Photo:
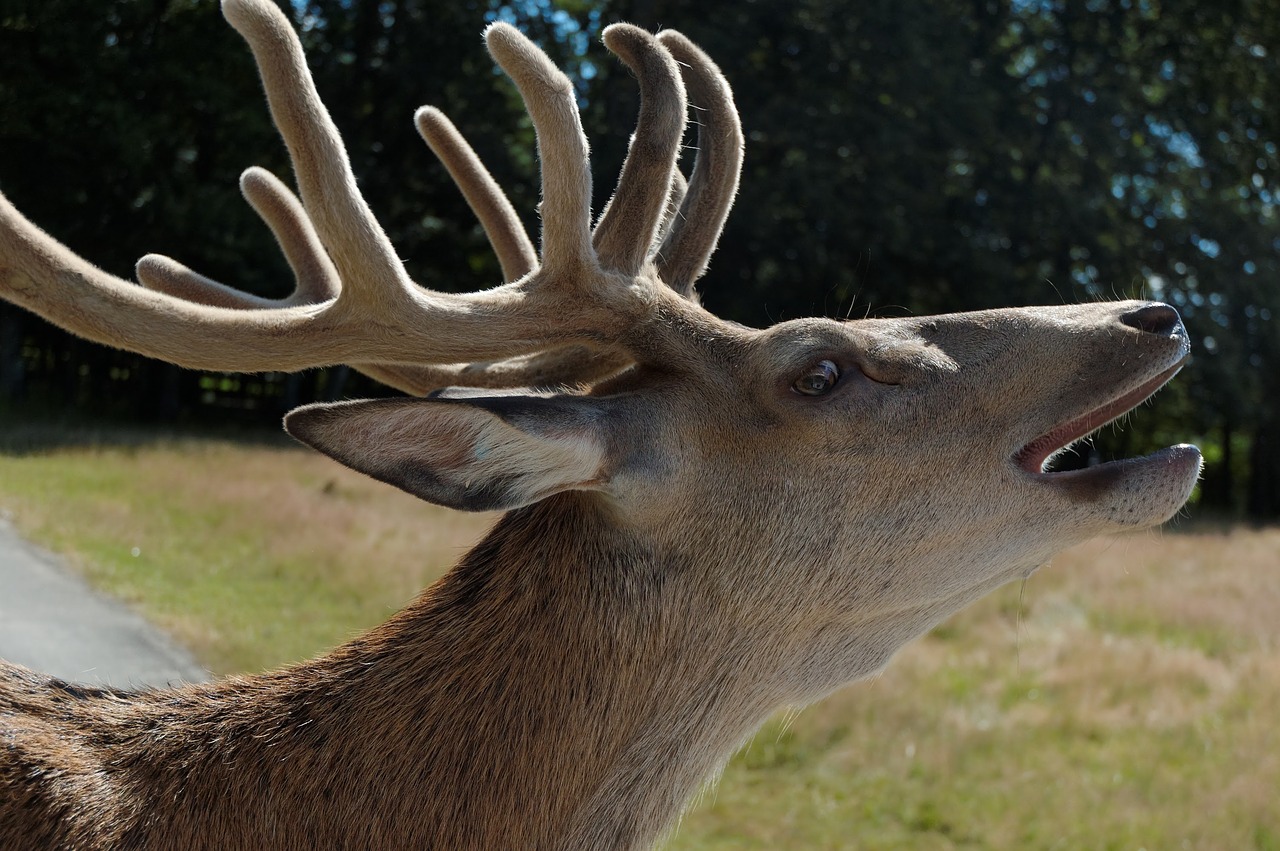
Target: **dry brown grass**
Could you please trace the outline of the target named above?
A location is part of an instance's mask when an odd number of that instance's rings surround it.
[[[1226,532],[1148,533],[1088,542],[1065,553],[1025,585],[1004,588],[908,648],[876,680],[856,684],[800,714],[790,725],[768,728],[731,767],[719,789],[687,819],[671,848],[1103,848],[1280,849],[1280,626],[1280,530]]]

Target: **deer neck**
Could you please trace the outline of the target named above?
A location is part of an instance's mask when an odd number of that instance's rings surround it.
[[[390,783],[385,804],[433,821],[435,847],[509,847],[515,837],[521,847],[623,848],[649,845],[672,823],[689,797],[780,702],[757,669],[765,656],[746,625],[726,624],[691,586],[703,567],[648,547],[617,528],[588,499],[566,495],[507,516],[449,575],[391,621],[324,659],[303,676],[341,686],[337,704],[349,707],[347,748],[365,751],[343,759],[379,762],[379,774]]]

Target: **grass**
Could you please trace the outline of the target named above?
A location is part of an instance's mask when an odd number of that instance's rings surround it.
[[[706,802],[687,817],[671,848],[934,848],[1263,849],[1280,847],[1280,813],[1275,804],[1280,782],[1280,579],[1280,530],[1234,531],[1224,534],[1149,534],[1091,542],[1071,550],[1022,588],[1009,586],[956,617],[945,628],[907,648],[879,679],[851,687],[803,713],[793,724],[765,730],[734,763]]]
[[[354,473],[312,452],[273,441],[251,442],[178,437],[147,442],[128,434],[108,445],[43,449],[10,439],[23,450],[0,455],[0,508],[26,536],[61,554],[96,585],[132,604],[190,648],[208,669],[220,673],[260,670],[311,656],[384,619],[445,571],[493,521],[491,516],[458,514],[427,504]]]
[[[776,718],[743,750],[684,820],[668,849],[866,848],[871,849],[1280,849],[1280,572],[1280,529],[1155,533],[1089,542],[1064,554],[1025,585],[1004,588],[906,649],[880,678],[851,686],[810,709]],[[451,564],[492,519],[441,511],[348,472],[321,457],[272,443],[138,437],[91,449],[9,440],[10,452],[0,451],[0,507],[25,534],[66,556],[97,584],[133,603],[188,645],[216,672],[255,670],[311,655],[384,618]]]

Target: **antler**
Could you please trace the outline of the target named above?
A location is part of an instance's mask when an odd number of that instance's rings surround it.
[[[444,113],[428,105],[419,109],[415,116],[415,124],[424,140],[444,165],[481,223],[499,260],[505,281],[514,281],[534,270],[538,264],[537,254],[509,200],[471,147]]]
[[[682,34],[670,30],[659,33],[658,38],[680,64],[693,106],[702,112],[698,123],[698,152],[686,195],[678,182],[673,188],[674,196],[683,196],[674,214],[672,224],[658,251],[657,264],[659,275],[668,285],[686,297],[695,298],[694,284],[704,273],[720,236],[737,191],[743,156],[744,142],[740,121],[727,80],[709,57]]]
[[[314,89],[298,39],[281,10],[263,0],[224,0],[223,13],[253,49],[275,121],[293,159],[301,201],[268,172],[253,167],[242,176],[242,192],[275,234],[296,276],[295,291],[283,300],[265,300],[213,281],[164,256],[148,255],[136,267],[143,289],[92,266],[43,233],[0,196],[0,293],[76,334],[190,367],[236,371],[289,370],[344,362],[412,393],[447,385],[503,386],[589,382],[626,366],[628,356],[616,348],[622,332],[653,309],[646,268],[672,197],[663,187],[683,185],[675,167],[685,116],[685,91],[672,52],[680,56],[690,88],[709,101],[709,126],[719,128],[716,137],[702,143],[681,217],[667,228],[658,261],[687,296],[706,262],[732,200],[742,140],[728,90],[714,64],[674,32],[656,38],[628,24],[606,29],[605,44],[636,72],[642,91],[641,115],[615,194],[593,232],[590,226],[588,149],[569,82],[540,50],[509,25],[495,24],[485,33],[490,52],[516,83],[535,124],[543,175],[541,263],[510,204],[463,138],[440,112],[426,107],[416,115],[419,131],[445,164],[480,219],[503,267],[505,284],[480,293],[450,294],[421,289],[411,281],[357,189],[340,137]]]

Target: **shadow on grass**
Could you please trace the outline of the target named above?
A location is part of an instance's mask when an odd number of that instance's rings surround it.
[[[304,448],[279,428],[225,424],[170,423],[155,425],[73,417],[18,414],[0,409],[0,455],[15,457],[53,452],[66,449],[105,448],[138,448],[180,443],[213,442],[276,448]]]

